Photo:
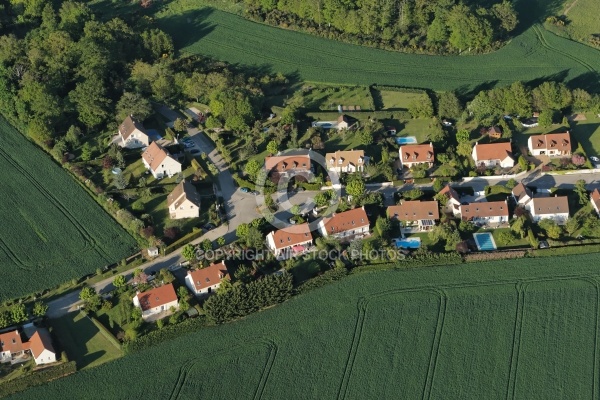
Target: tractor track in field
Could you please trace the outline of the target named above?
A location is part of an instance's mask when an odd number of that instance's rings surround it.
[[[443,290],[434,290],[439,296],[440,301],[438,313],[438,317],[436,326],[436,330],[430,356],[430,359],[422,397],[423,400],[430,400],[435,376],[435,372],[437,365],[437,361],[440,349],[447,307],[447,302],[448,298],[447,293]]]
[[[337,399],[340,400],[345,398],[348,388],[354,362],[357,354],[366,315],[366,310],[368,302],[367,298],[363,297],[359,299],[357,305],[358,311],[358,315],[356,319],[355,327],[352,342],[349,351],[343,376],[338,391]]]
[[[560,50],[548,43],[547,39],[544,37],[544,33],[538,25],[534,25],[533,30],[540,43],[544,48],[568,58],[578,63],[591,72],[596,72],[595,68],[583,60],[571,54],[564,51]]]
[[[521,339],[523,319],[525,301],[524,297],[527,284],[523,284],[523,282],[517,282],[515,286],[517,294],[517,301],[515,315],[515,321],[513,333],[513,345],[511,354],[506,396],[507,400],[514,399],[516,391],[516,381],[518,365],[518,361],[521,344]]]
[[[597,277],[589,277],[586,281],[590,282],[596,290],[596,315],[594,341],[595,344],[593,356],[594,356],[593,378],[592,389],[592,398],[597,398],[599,393],[599,389],[598,387],[600,379],[599,363],[600,361],[600,337],[599,333],[600,327],[600,283]]]
[[[5,151],[4,149],[0,148],[0,155],[26,179],[45,197],[67,218],[82,236],[87,245],[90,245],[98,254],[100,256],[105,259],[110,259],[109,255],[100,247],[96,240],[77,219],[75,216],[70,213],[68,209],[45,188],[33,175],[24,168]]]

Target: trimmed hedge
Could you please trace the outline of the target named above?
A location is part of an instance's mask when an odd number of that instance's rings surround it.
[[[336,268],[327,271],[322,274],[318,276],[308,280],[303,283],[295,289],[295,294],[301,294],[309,291],[329,284],[339,280],[343,278],[349,274],[349,271],[345,268]]]
[[[239,187],[246,187],[250,189],[251,190],[256,190],[255,188],[255,184],[241,177],[236,174],[232,174],[234,180],[235,180]]]
[[[163,248],[162,253],[163,251],[163,256],[168,254],[182,246],[202,236],[205,233],[200,229],[192,232],[182,237],[176,241],[169,245]]]
[[[85,313],[86,312],[80,311],[86,315],[89,320],[98,328],[103,336],[116,347],[120,350],[122,350],[122,346],[118,340],[103,324],[98,321],[95,317]]]
[[[548,257],[568,255],[578,254],[582,254],[595,253],[600,252],[600,244],[594,245],[585,245],[573,246],[553,247],[545,249],[538,249],[529,251],[532,257]]]
[[[63,363],[53,367],[49,367],[36,372],[33,372],[27,375],[4,382],[0,386],[0,399],[10,395],[27,389],[31,387],[40,385],[52,380],[66,376],[76,372],[76,364],[74,360],[69,362]]]
[[[377,84],[370,86],[374,89],[379,90],[400,92],[407,93],[411,93],[428,94],[426,90],[422,89],[413,88],[407,87],[398,86],[376,85]]]

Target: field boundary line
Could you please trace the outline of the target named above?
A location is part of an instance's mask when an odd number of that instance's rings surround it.
[[[271,340],[267,340],[266,342],[269,349],[269,353],[268,358],[260,378],[258,386],[253,397],[253,400],[260,400],[262,397],[267,385],[268,380],[270,376],[272,368],[274,364],[276,356],[277,356],[278,348],[277,344]]]
[[[424,387],[423,390],[423,394],[422,398],[426,400],[430,399],[432,390],[440,347],[443,331],[447,307],[447,301],[448,299],[447,294],[444,290],[436,289],[432,290],[439,295],[439,302],[438,317],[436,325],[436,329],[430,355],[429,364]]]
[[[345,398],[350,380],[350,378],[356,356],[360,342],[360,338],[362,335],[362,329],[364,324],[366,313],[367,304],[369,300],[365,297],[361,297],[357,302],[358,314],[355,325],[352,342],[349,350],[346,364],[338,392],[337,400],[340,400]]]
[[[516,388],[516,384],[519,354],[520,352],[523,316],[524,312],[524,297],[526,286],[526,284],[520,281],[515,284],[517,295],[515,315],[515,320],[513,332],[513,344],[510,359],[510,363],[507,387],[507,392],[506,396],[507,400],[514,399]]]

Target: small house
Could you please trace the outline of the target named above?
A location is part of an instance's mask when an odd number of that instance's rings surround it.
[[[267,235],[267,245],[276,257],[280,259],[286,259],[303,253],[313,245],[313,239],[308,222],[303,224],[294,225],[272,232]]]
[[[413,144],[400,146],[399,151],[400,162],[402,167],[410,168],[414,165],[425,164],[430,168],[433,167],[434,161],[434,150],[431,142],[428,144]]]
[[[200,214],[201,199],[199,194],[195,187],[191,183],[184,180],[178,184],[172,192],[167,196],[167,206],[169,210],[170,219],[198,218]]]
[[[568,196],[555,196],[551,197],[535,197],[526,207],[530,213],[533,220],[536,223],[543,219],[550,219],[556,222],[557,224],[562,225],[566,223],[569,217],[569,213]]]
[[[26,348],[23,344],[19,331],[16,329],[0,334],[0,362],[4,363],[8,362],[12,362],[18,357],[24,354]]]
[[[572,144],[569,131],[564,133],[558,133],[539,135],[533,135],[528,138],[528,151],[534,156],[545,155],[551,157],[559,157],[571,155],[572,149]]]
[[[121,146],[127,148],[136,148],[148,146],[150,143],[150,139],[142,124],[131,115],[126,117],[119,127],[118,131],[121,141]]]
[[[328,169],[340,173],[344,172],[348,173],[359,172],[363,172],[365,167],[368,163],[368,157],[366,157],[363,150],[349,150],[345,151],[337,151],[334,153],[327,153],[325,157]]]
[[[411,233],[427,231],[431,230],[435,225],[435,221],[439,220],[439,206],[437,201],[417,201],[403,201],[400,205],[390,206],[387,209],[388,218],[397,220],[401,223],[403,233]]]
[[[228,271],[224,260],[219,263],[216,263],[201,269],[197,269],[193,271],[189,271],[185,278],[186,286],[197,296],[203,296],[208,295],[215,291],[220,285],[223,279],[228,278]]]
[[[600,217],[600,192],[597,188],[592,191],[592,192],[590,196],[590,200],[593,208]]]
[[[491,126],[487,131],[488,136],[492,139],[500,139],[502,136],[502,131],[500,127],[498,126]]]
[[[134,306],[140,308],[142,311],[142,320],[153,320],[166,315],[166,314],[172,307],[178,310],[179,306],[177,297],[172,283],[170,283],[159,287],[151,289],[145,292],[137,292],[133,299]]]
[[[45,329],[36,329],[35,333],[32,335],[27,344],[31,354],[35,361],[36,365],[40,365],[52,363],[57,361],[56,352],[52,344],[52,341],[49,332]]]
[[[512,147],[510,142],[500,142],[502,143],[482,144],[476,143],[472,151],[472,157],[478,167],[482,165],[489,168],[499,166],[503,168],[511,168],[514,166],[515,162],[512,155]]]
[[[460,214],[460,207],[461,203],[460,201],[460,197],[456,190],[447,184],[438,194],[446,198],[445,204],[442,204],[443,210],[446,214],[451,214],[456,217]]]
[[[514,187],[511,192],[512,196],[515,201],[519,206],[526,207],[529,202],[533,199],[533,195],[530,189],[526,187],[523,183],[520,183]]]
[[[318,225],[318,229],[323,237],[332,237],[341,240],[351,240],[357,238],[361,238],[369,234],[369,221],[363,206],[355,209],[335,214],[331,217],[322,219]]]
[[[471,203],[460,206],[460,210],[461,218],[466,221],[470,221],[479,226],[488,225],[492,224],[497,225],[508,223],[509,219],[509,210],[507,201],[505,199],[504,201],[480,202]]]
[[[169,177],[182,172],[182,167],[181,163],[171,156],[168,151],[163,148],[155,142],[152,142],[142,154],[142,159],[145,166],[152,174],[156,179],[160,179],[166,176]]]

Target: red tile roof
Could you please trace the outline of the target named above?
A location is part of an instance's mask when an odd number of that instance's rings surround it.
[[[461,215],[462,219],[469,220],[473,218],[480,217],[493,217],[502,216],[508,218],[509,216],[509,211],[508,206],[506,201],[495,201],[491,202],[479,202],[471,203],[467,205],[461,205],[460,207]]]
[[[532,149],[539,150],[556,150],[564,152],[571,152],[571,140],[569,132],[564,133],[558,133],[539,135],[530,136],[530,138]]]
[[[326,153],[325,159],[329,168],[347,167],[348,165],[352,165],[357,166],[365,164],[365,157],[364,150],[347,150],[345,151],[337,151],[334,153]]]
[[[172,302],[177,300],[177,296],[174,289],[173,285],[170,283],[147,291],[136,295],[139,301],[141,307],[143,311],[158,307]]]
[[[531,199],[533,196],[532,192],[522,183],[517,184],[512,190],[513,197],[514,196],[517,200],[518,203],[523,197],[527,196]]]
[[[355,229],[366,226],[369,226],[369,221],[364,208],[355,208],[355,209],[336,214],[329,218],[324,218],[323,221],[325,228],[328,234],[335,234]]]
[[[598,189],[594,189],[594,191],[592,192],[590,197],[592,202],[595,204],[597,209],[600,210],[600,192]]]
[[[449,199],[453,199],[457,201],[458,202],[460,202],[460,197],[454,188],[453,188],[448,184],[438,193],[444,195]]]
[[[23,345],[18,329],[0,334],[0,348],[2,352],[8,351],[12,354],[17,353],[24,350],[27,347]]]
[[[500,142],[502,143],[482,144],[476,144],[474,148],[476,161],[487,160],[503,160],[508,157],[512,157],[512,150],[510,142]]]
[[[568,196],[554,196],[552,197],[535,197],[532,201],[532,209],[533,213],[537,215],[552,214],[556,214],[569,213]]]
[[[152,142],[148,147],[143,153],[142,156],[143,158],[153,171],[157,169],[170,154],[168,152],[155,142]]]
[[[188,276],[190,276],[196,290],[199,291],[203,289],[221,282],[222,279],[228,276],[227,268],[224,261],[211,265],[207,267],[188,272]]]
[[[268,173],[273,172],[283,172],[294,169],[298,169],[309,170],[311,166],[310,163],[310,156],[307,154],[303,155],[293,155],[273,156],[265,158],[265,167]]]
[[[390,218],[394,217],[402,221],[439,220],[439,210],[437,201],[420,201],[404,201],[399,205],[387,207],[387,213]]]
[[[305,243],[312,240],[312,236],[308,222],[303,224],[293,225],[277,231],[271,232],[270,234],[277,249],[295,245]]]
[[[125,140],[133,133],[136,129],[145,134],[146,134],[143,125],[131,116],[127,116],[126,118],[119,127],[119,132]]]
[[[401,158],[401,162],[404,163],[412,162],[413,163],[430,163],[434,162],[434,152],[433,147],[431,143],[427,144],[423,144],[405,145],[399,148],[399,154]]]
[[[52,345],[52,342],[49,333],[45,330],[36,330],[36,331],[29,341],[29,348],[33,355],[37,358],[44,350],[48,350],[54,353],[55,351]]]

